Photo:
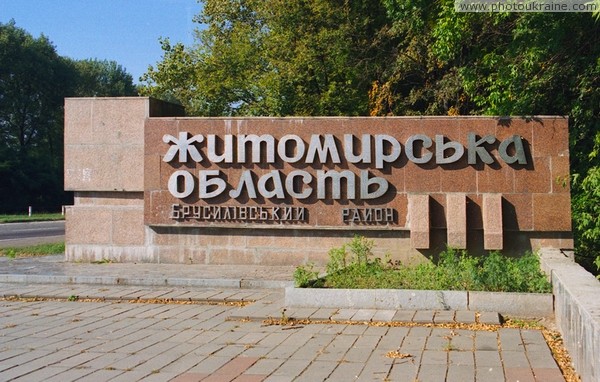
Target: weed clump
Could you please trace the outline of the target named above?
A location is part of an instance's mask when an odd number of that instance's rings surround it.
[[[530,251],[518,258],[507,257],[496,251],[482,257],[471,256],[466,251],[449,248],[440,254],[437,262],[430,262],[409,266],[375,257],[372,252],[374,242],[363,237],[357,236],[351,242],[338,248],[334,248],[329,251],[329,261],[326,267],[327,275],[320,279],[311,265],[298,267],[294,275],[297,286],[312,287],[365,289],[412,289],[435,290],[456,290],[512,292],[546,293],[551,291],[551,285],[540,269],[538,256]]]

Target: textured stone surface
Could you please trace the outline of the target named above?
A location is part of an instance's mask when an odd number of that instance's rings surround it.
[[[557,179],[568,180],[568,145],[553,140],[564,136],[567,129],[566,119],[549,117],[533,120],[511,118],[509,122],[492,118],[473,117],[445,118],[428,117],[424,118],[291,118],[269,119],[260,118],[168,119],[149,119],[146,126],[146,188],[154,192],[146,194],[157,203],[147,203],[146,224],[176,224],[167,218],[169,212],[160,208],[148,209],[149,205],[156,206],[177,202],[166,190],[166,181],[174,165],[160,161],[166,152],[167,146],[162,140],[163,135],[186,131],[192,134],[271,134],[277,139],[285,133],[296,134],[306,142],[310,141],[310,134],[335,134],[341,148],[343,134],[359,131],[363,134],[390,134],[404,145],[409,137],[417,132],[432,137],[443,135],[447,141],[460,142],[465,148],[468,134],[475,132],[478,136],[495,135],[499,141],[518,135],[530,146],[546,144],[550,148],[540,148],[526,153],[528,165],[508,164],[498,159],[491,165],[466,163],[468,147],[459,161],[449,164],[436,165],[434,160],[424,164],[417,164],[407,159],[405,152],[387,169],[370,169],[371,176],[379,176],[389,181],[391,193],[380,200],[370,201],[368,207],[388,207],[397,209],[397,220],[386,228],[411,229],[405,219],[408,194],[440,195],[445,199],[445,193],[462,193],[479,205],[481,215],[482,204],[474,196],[488,193],[512,195],[561,193],[568,197],[568,183],[558,186]],[[341,223],[339,205],[327,195],[323,203],[313,196],[305,201],[310,210],[308,226],[331,226],[357,228],[365,223]],[[279,169],[284,175],[292,169],[310,168],[302,164],[294,166],[278,162],[272,165],[252,166],[212,165],[205,160],[201,166],[219,169],[228,176],[228,189],[235,187],[241,169],[253,169],[259,177],[272,167]],[[515,212],[512,219],[521,222],[533,221],[532,202],[516,198],[511,202]],[[438,209],[432,206],[432,227],[445,228],[449,213],[443,201]],[[256,201],[243,199],[236,200],[222,194],[210,203],[227,203],[233,205],[251,205]],[[353,169],[353,164],[346,162],[342,154],[342,162],[338,165],[331,163],[324,165],[328,169]],[[537,209],[539,213],[549,215],[571,213],[561,206],[558,212]],[[434,147],[427,149],[414,148],[419,156],[436,151]],[[350,208],[367,206],[351,200],[342,204]],[[183,220],[177,224],[207,225],[207,222]],[[185,202],[196,205],[205,205],[204,201],[189,197]],[[512,224],[510,229],[531,230],[532,226]],[[284,204],[298,204],[298,202],[286,197]],[[498,158],[498,148],[490,148],[490,153]],[[258,205],[271,205],[272,200],[263,200]],[[552,125],[552,132],[537,127]],[[474,227],[469,220],[468,227],[478,229],[476,221]],[[228,224],[213,221],[212,226]],[[452,149],[445,151],[446,157],[452,153]],[[157,179],[157,173],[165,175]],[[270,223],[260,223],[266,227]]]
[[[123,261],[143,261],[148,258],[145,243],[145,229],[143,223],[143,194],[139,192],[77,192],[75,196],[75,205],[67,208],[66,215],[66,257],[71,260],[96,261],[104,260]]]
[[[467,249],[467,226],[466,203],[466,198],[464,194],[459,194],[451,193],[446,195],[447,211],[447,240],[448,246],[459,249]]]
[[[56,298],[61,300],[35,302],[12,300],[3,301],[0,324],[4,341],[0,374],[6,379],[63,381],[71,379],[129,381],[141,380],[156,381],[249,381],[292,380],[296,381],[349,380],[406,380],[459,382],[481,380],[503,381],[533,375],[541,381],[565,381],[540,331],[497,327],[494,331],[427,327],[418,323],[420,319],[431,325],[437,318],[450,317],[452,312],[418,311],[407,327],[395,327],[379,321],[374,327],[368,324],[379,316],[391,317],[388,310],[350,309],[340,311],[338,323],[304,323],[300,325],[265,325],[263,321],[266,317],[280,318],[283,308],[280,291],[183,288],[168,286],[151,287],[58,285],[19,285],[1,284],[2,291],[12,296]],[[195,304],[128,304],[118,300],[157,299],[197,302]],[[307,309],[289,309],[289,314],[301,320],[315,314],[317,308]],[[94,302],[65,302],[71,296],[94,299]],[[218,304],[223,301],[252,303],[243,307]],[[394,354],[403,353],[403,358],[390,357]]]
[[[496,312],[507,315],[522,317],[553,317],[552,294],[501,293],[485,292],[450,291],[404,290],[388,290],[376,289],[372,290],[352,289],[317,289],[288,287],[285,294],[286,298],[286,306],[295,307],[315,307],[369,309],[381,309],[445,311],[451,310],[466,311]],[[499,323],[499,319],[497,316],[492,322]],[[467,315],[463,311],[462,315]]]
[[[328,252],[331,248],[340,247],[352,240],[353,235],[362,235],[375,241],[374,255],[383,258],[389,253],[392,259],[410,263],[423,261],[423,256],[417,252],[410,249],[410,239],[405,231],[389,231],[376,233],[372,231],[344,231],[272,230],[262,229],[258,230],[226,228],[176,227],[146,227],[146,234],[152,250],[165,254],[170,251],[175,257],[187,250],[203,250],[206,254],[206,264],[235,264],[236,257],[240,255],[245,264],[280,265],[297,265],[310,261],[323,266],[328,260]],[[170,262],[165,257],[161,255],[161,261]]]
[[[482,209],[483,211],[484,249],[489,250],[499,250],[503,249],[503,230],[502,207],[502,194],[483,194],[483,204]]]
[[[553,317],[554,313],[553,306],[553,298],[552,294],[529,293],[513,293],[477,292],[471,291],[469,294],[469,309],[476,311],[494,311],[504,315],[524,317]]]
[[[564,340],[565,346],[569,352],[576,370],[583,382],[596,382],[600,381],[600,333],[600,301],[598,297],[600,293],[600,281],[580,266],[556,249],[543,249],[541,253],[541,267],[552,279],[555,308],[555,316],[557,324]]]
[[[350,308],[373,309],[388,309],[413,310],[417,309],[462,310],[467,310],[467,293],[458,291],[429,291],[395,290],[329,289],[317,289],[295,288],[286,288],[286,306],[312,307]]]
[[[429,195],[415,194],[411,194],[409,197],[409,223],[411,235],[411,243],[412,247],[420,249],[426,249],[430,248],[430,212]]]
[[[143,191],[144,131],[144,122],[149,116],[174,115],[182,115],[182,110],[169,109],[167,104],[144,97],[129,98],[66,98],[65,106],[65,189],[81,191]]]
[[[572,249],[570,213],[568,133],[566,119],[555,117],[502,119],[483,117],[349,118],[153,118],[184,115],[181,107],[148,98],[72,98],[65,101],[65,188],[77,192],[74,205],[67,214],[67,257],[72,260],[94,260],[108,258],[123,261],[139,261],[232,264],[298,264],[310,261],[326,263],[328,250],[346,243],[355,233],[375,240],[377,257],[390,252],[392,259],[408,263],[421,262],[447,245],[468,249],[474,253],[507,247],[512,253],[547,246]],[[176,165],[161,161],[168,146],[162,141],[164,134],[176,134],[185,130],[193,134],[272,134],[278,139],[284,134],[297,134],[307,143],[311,134],[334,134],[339,148],[343,147],[343,134],[390,134],[401,143],[401,156],[383,169],[345,162],[322,164],[320,170],[368,169],[370,177],[381,177],[389,181],[389,191],[378,200],[331,200],[329,189],[323,201],[313,195],[304,201],[308,212],[307,222],[207,222],[188,220],[174,222],[169,216],[171,205],[180,201],[164,190],[168,180]],[[471,133],[496,136],[499,141],[518,135],[526,141],[528,165],[508,164],[500,160],[497,145],[487,147],[496,160],[492,165],[468,164],[467,136]],[[424,164],[417,164],[407,159],[407,139],[417,133],[432,137],[434,145],[426,150],[418,143],[411,148],[417,157],[435,152],[435,135],[443,135],[445,142],[460,142],[465,148],[465,154],[456,163],[437,165],[434,160]],[[275,169],[285,175],[291,170],[302,169],[314,173],[317,169],[303,164],[213,165],[203,162],[190,166],[192,172],[205,168],[217,168],[225,174],[230,189],[242,170],[249,169],[259,176]],[[394,221],[383,225],[363,222],[341,222],[341,209],[393,208]],[[290,198],[253,200],[246,198],[233,199],[227,195],[209,203],[236,206],[300,206],[299,202]],[[182,202],[197,205],[204,204],[195,196]],[[489,201],[488,194],[494,194],[493,208]],[[443,155],[449,157],[454,151],[448,148]],[[144,196],[144,205],[139,205],[140,195]],[[205,155],[205,143],[199,147]],[[314,178],[311,187],[317,187]]]

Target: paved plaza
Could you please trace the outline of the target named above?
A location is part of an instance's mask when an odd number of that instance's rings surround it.
[[[486,330],[457,329],[419,323],[419,315],[435,321],[435,312],[314,309],[283,310],[281,290],[260,290],[197,288],[159,288],[123,286],[1,284],[1,288],[5,297],[0,303],[0,380],[5,381],[257,381],[473,381],[565,381],[540,331],[497,327]],[[289,322],[285,325],[273,324],[284,319],[308,318],[319,323]],[[457,318],[457,312],[444,312],[443,316]],[[273,322],[263,322],[264,316],[272,316]],[[38,302],[32,296],[46,296]]]
[[[380,310],[360,309],[285,308],[283,286],[291,283],[291,268],[281,267],[65,263],[61,255],[33,259],[0,260],[0,381],[176,381],[409,381],[453,381],[531,381],[548,382],[565,381],[540,331],[502,327],[497,312]]]

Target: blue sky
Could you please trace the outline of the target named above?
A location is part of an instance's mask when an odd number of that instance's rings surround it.
[[[201,6],[196,0],[0,0],[0,23],[6,23],[14,18],[17,26],[24,29],[37,38],[42,33],[52,41],[57,50],[58,54],[76,59],[95,58],[113,60],[119,63],[134,77],[134,83],[147,69],[148,65],[153,65],[163,57],[159,42],[159,37],[169,37],[172,42],[183,42],[186,46],[193,43],[193,30],[200,25],[192,22],[193,16],[199,13]]]

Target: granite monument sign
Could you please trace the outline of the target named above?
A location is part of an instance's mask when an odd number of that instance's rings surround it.
[[[182,108],[148,98],[82,98],[65,100],[65,188],[75,191],[75,204],[67,211],[67,257],[72,260],[113,259],[119,261],[185,262],[223,264],[298,264],[305,261],[324,262],[329,248],[340,244],[356,233],[376,239],[380,253],[386,252],[403,261],[412,261],[450,246],[478,252],[486,250],[520,251],[542,247],[571,248],[568,136],[566,117],[478,117],[200,118],[184,117]]]

